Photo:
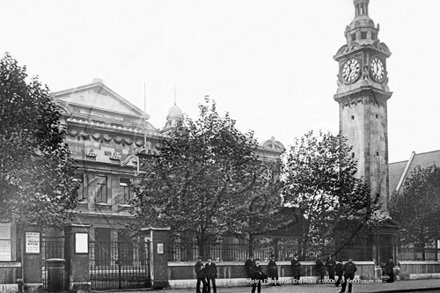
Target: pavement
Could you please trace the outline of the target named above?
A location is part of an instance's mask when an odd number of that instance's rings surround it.
[[[373,293],[378,292],[440,292],[440,279],[425,279],[423,280],[400,280],[393,283],[383,283],[368,281],[370,283],[354,283],[352,292],[369,292]],[[288,284],[284,284],[280,286],[263,285],[260,293],[290,293],[294,292],[309,293],[315,292],[320,293],[336,293],[341,291],[341,286],[337,287],[333,284],[304,284],[298,285]],[[217,293],[247,293],[251,292],[251,286],[245,287],[222,287],[217,288]],[[194,293],[196,289],[165,289],[159,290],[156,292],[171,293]],[[146,292],[147,290],[128,290],[124,292],[136,293]],[[347,287],[346,293],[348,290],[348,285]]]

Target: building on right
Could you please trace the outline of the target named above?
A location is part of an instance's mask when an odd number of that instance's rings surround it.
[[[337,81],[338,87],[334,99],[339,103],[339,125],[340,133],[348,138],[348,143],[353,147],[352,155],[358,162],[358,176],[363,177],[370,186],[372,197],[378,197],[382,214],[386,219],[381,226],[370,238],[365,248],[376,263],[384,263],[391,257],[395,258],[397,254],[397,223],[387,217],[388,213],[387,204],[390,195],[389,188],[388,157],[388,140],[387,101],[393,95],[388,86],[387,58],[392,56],[388,46],[379,39],[379,25],[375,25],[374,21],[369,16],[369,0],[354,0],[355,16],[345,30],[346,43],[337,52],[333,59],[338,62],[339,73]]]
[[[436,150],[428,152],[420,153],[412,152],[408,160],[390,163],[389,168],[390,193],[393,194],[394,192],[399,193],[402,191],[405,181],[411,176],[411,172],[417,167],[426,168],[430,166],[435,165],[440,166],[440,150]]]

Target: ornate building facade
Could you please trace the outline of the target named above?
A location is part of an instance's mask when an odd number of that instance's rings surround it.
[[[75,222],[79,224],[91,224],[90,238],[111,241],[120,241],[122,236],[118,233],[130,219],[128,202],[133,196],[130,186],[136,181],[138,171],[138,152],[153,154],[157,152],[155,145],[167,137],[168,133],[183,119],[183,112],[176,104],[171,107],[166,117],[165,126],[158,129],[148,122],[149,115],[138,108],[109,88],[100,79],[96,79],[90,84],[54,93],[52,93],[63,115],[62,122],[67,132],[67,142],[73,158],[77,161],[78,167],[75,180],[82,184],[78,194],[79,203],[76,212]],[[259,146],[258,154],[262,161],[277,159],[284,150],[284,145],[272,137]]]

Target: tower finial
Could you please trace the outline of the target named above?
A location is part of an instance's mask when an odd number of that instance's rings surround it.
[[[355,10],[355,17],[364,15],[368,16],[368,8],[369,0],[354,0]]]

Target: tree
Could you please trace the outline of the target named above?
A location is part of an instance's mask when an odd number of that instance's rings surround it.
[[[188,118],[166,139],[160,143],[159,154],[142,163],[142,170],[145,171],[138,186],[134,187],[135,197],[132,203],[134,207],[133,213],[137,221],[130,227],[134,230],[156,224],[170,227],[173,235],[180,238],[195,239],[201,254],[204,254],[204,245],[215,243],[226,236],[244,237],[248,233],[256,230],[255,226],[249,227],[249,221],[259,212],[271,213],[271,209],[279,207],[279,193],[273,192],[273,173],[259,161],[256,152],[258,146],[252,132],[242,133],[236,129],[235,122],[227,114],[222,118],[217,112],[216,103],[206,98],[205,103],[199,106],[200,113],[198,119],[194,121]],[[262,203],[270,206],[265,209],[261,207]]]
[[[375,214],[378,210],[377,199],[372,199],[368,186],[362,179],[356,177],[357,170],[356,163],[351,154],[351,148],[347,143],[347,139],[340,135],[335,136],[330,133],[319,132],[317,136],[311,131],[295,141],[283,158],[284,166],[283,177],[284,185],[282,193],[285,204],[298,207],[301,212],[307,220],[304,228],[303,245],[311,251],[320,250],[335,249],[331,252],[336,253],[348,244],[352,243],[354,238],[363,230],[374,228]]]
[[[424,168],[418,166],[410,173],[410,177],[405,181],[402,193],[394,193],[391,198],[389,206],[390,216],[400,224],[399,231],[400,240],[403,245],[414,245],[422,249],[428,245],[433,245],[440,235],[440,227],[438,224],[440,220],[440,168],[434,165]]]
[[[74,161],[70,158],[67,146],[64,141],[64,132],[58,123],[60,115],[53,100],[50,96],[48,88],[42,86],[37,77],[32,78],[27,82],[26,67],[20,67],[16,61],[7,53],[0,61],[0,222],[8,222],[35,223],[44,226],[59,226],[69,220],[70,211],[75,207],[77,186],[72,180],[74,169]]]

